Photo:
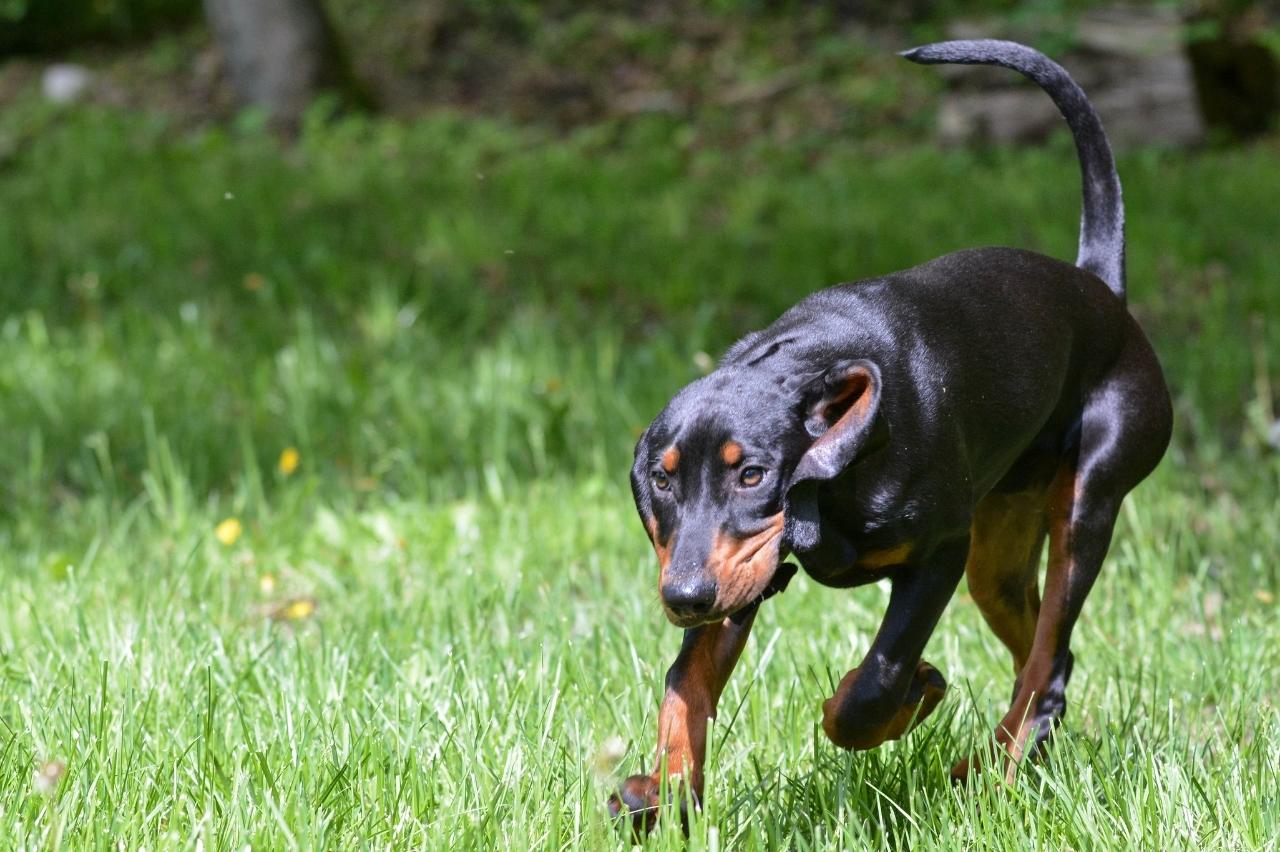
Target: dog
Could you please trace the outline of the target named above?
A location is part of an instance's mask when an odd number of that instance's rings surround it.
[[[611,814],[642,834],[656,823],[663,788],[696,804],[702,793],[708,721],[746,640],[760,602],[784,588],[796,568],[783,560],[793,555],[813,581],[838,589],[888,580],[892,589],[884,619],[861,664],[847,673],[822,708],[822,729],[839,748],[862,750],[902,736],[937,708],[948,686],[941,673],[920,655],[962,576],[990,628],[1011,652],[1015,674],[1012,703],[987,750],[955,763],[952,778],[962,782],[989,754],[1010,780],[1019,761],[1038,753],[1065,712],[1065,692],[1073,667],[1071,632],[1106,555],[1123,498],[1156,467],[1171,440],[1172,404],[1157,356],[1126,307],[1124,217],[1120,182],[1102,125],[1084,93],[1061,66],[1029,47],[1006,41],[974,40],[930,44],[902,53],[911,62],[1001,65],[1031,78],[1054,100],[1072,130],[1082,174],[1083,200],[1078,256],[1074,265],[1021,249],[993,247],[959,251],[904,271],[816,292],[731,347],[713,372],[681,389],[639,438],[631,478],[635,503],[660,562],[659,589],[666,616],[685,633],[659,711],[657,768],[628,778],[608,803]],[[1048,540],[1043,598],[1038,570]]]

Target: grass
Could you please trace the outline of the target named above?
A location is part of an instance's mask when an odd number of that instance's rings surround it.
[[[726,153],[700,148],[662,119],[580,132],[565,141],[472,119],[317,124],[283,153],[248,120],[231,129],[175,133],[161,120],[92,109],[48,118],[37,143],[14,143],[0,166],[0,553],[7,605],[0,608],[0,846],[605,848],[618,843],[602,804],[616,778],[649,765],[661,677],[679,641],[655,601],[654,566],[625,484],[635,432],[724,345],[815,287],[908,265],[962,245],[1004,242],[1071,256],[1079,192],[1070,149],[939,153],[923,145],[875,155],[839,142],[816,156],[763,146]],[[1280,359],[1275,337],[1279,171],[1272,142],[1241,150],[1137,154],[1122,161],[1130,216],[1132,299],[1176,387],[1179,432],[1167,462],[1127,505],[1109,563],[1078,628],[1071,709],[1050,763],[1026,769],[1013,788],[950,789],[944,772],[999,720],[1012,680],[1007,657],[963,593],[951,606],[926,654],[954,687],[939,714],[906,740],[867,754],[841,754],[820,735],[818,704],[871,640],[886,591],[831,592],[800,578],[762,613],[716,728],[705,810],[694,822],[688,847],[1272,848],[1280,829],[1278,572],[1280,456],[1268,445]],[[17,140],[38,106],[0,115],[0,139]],[[685,847],[669,824],[650,845]],[[285,447],[300,450],[297,471],[277,466]],[[227,517],[240,521],[240,536],[214,534]]]

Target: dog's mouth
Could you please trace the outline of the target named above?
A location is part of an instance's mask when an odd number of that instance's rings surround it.
[[[716,577],[717,592],[714,606],[706,613],[677,613],[664,606],[667,617],[676,626],[686,628],[722,621],[727,618],[744,617],[763,601],[783,590],[796,571],[795,566],[784,562],[781,544],[784,516],[780,513],[770,519],[766,527],[744,538],[736,538],[723,534],[717,537],[707,569]]]
[[[664,607],[667,617],[675,626],[687,629],[701,625],[718,623],[727,619],[740,624],[754,612],[756,608],[766,600],[784,591],[792,578],[798,573],[798,568],[792,563],[778,561],[772,576],[762,592],[753,599],[738,607],[727,611],[717,611],[703,617],[686,617],[679,615]]]

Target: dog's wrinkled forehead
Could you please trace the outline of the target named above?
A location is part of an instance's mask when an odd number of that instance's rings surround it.
[[[653,453],[677,444],[690,451],[721,446],[722,442],[730,440],[759,449],[781,450],[777,438],[794,429],[797,422],[796,406],[792,393],[778,382],[757,371],[722,369],[685,386],[670,402],[649,428],[638,451]]]

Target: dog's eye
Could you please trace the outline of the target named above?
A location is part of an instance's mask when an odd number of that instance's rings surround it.
[[[762,467],[755,466],[751,466],[743,469],[739,477],[740,484],[744,487],[754,487],[760,484],[764,477],[765,472]]]
[[[670,479],[665,471],[659,469],[653,471],[651,475],[652,484],[657,490],[666,491],[670,488]]]

